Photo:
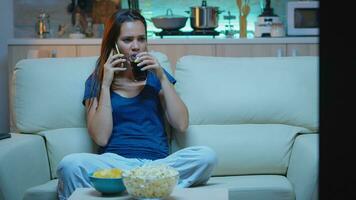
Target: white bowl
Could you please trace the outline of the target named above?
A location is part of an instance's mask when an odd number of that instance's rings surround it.
[[[168,197],[172,192],[176,185],[179,179],[179,175],[178,171],[171,167],[166,165],[149,165],[130,170],[123,173],[123,181],[128,193],[133,197],[137,199],[160,199]]]

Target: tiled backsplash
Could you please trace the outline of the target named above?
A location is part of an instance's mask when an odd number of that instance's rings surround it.
[[[71,2],[71,0],[14,0],[14,30],[16,38],[29,38],[36,37],[35,28],[37,17],[42,9],[50,15],[50,21],[52,37],[58,37],[57,33],[59,25],[66,25],[71,28],[71,23],[72,17],[71,13],[67,12],[67,7]],[[165,15],[168,8],[172,8],[175,15],[183,15],[189,17],[189,14],[184,11],[190,11],[190,7],[197,6],[201,6],[201,0],[140,0],[139,3],[142,14],[147,18],[149,18],[160,15]],[[219,9],[224,11],[219,16],[219,27],[215,30],[219,31],[223,31],[228,21],[223,18],[230,11],[231,15],[238,16],[236,0],[208,0],[207,2],[208,6],[217,6]],[[250,14],[247,19],[248,21],[248,31],[254,31],[254,23],[257,19],[258,16],[262,11],[261,5],[265,4],[265,0],[248,0],[251,8]],[[285,23],[286,4],[289,0],[271,0],[271,6],[275,12],[281,19]],[[93,1],[106,3],[106,7],[111,2],[115,2],[115,0],[87,0],[87,3],[93,4]],[[162,30],[155,28],[151,22],[147,21],[149,33],[150,32]],[[238,29],[238,17],[236,19],[230,20],[235,29]],[[188,19],[185,27],[181,30],[192,30]],[[121,4],[122,8],[127,8],[127,1],[123,0]],[[107,13],[109,13],[113,10],[109,8]],[[70,28],[65,36],[70,32]]]

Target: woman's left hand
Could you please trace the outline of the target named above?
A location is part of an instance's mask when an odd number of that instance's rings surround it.
[[[161,80],[165,76],[162,68],[160,64],[156,58],[147,52],[141,52],[137,54],[139,64],[137,65],[140,66],[145,66],[140,70],[150,70],[154,71],[157,77]]]

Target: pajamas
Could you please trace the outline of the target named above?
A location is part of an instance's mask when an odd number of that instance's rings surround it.
[[[100,155],[88,153],[76,153],[65,156],[59,164],[57,170],[58,180],[58,196],[60,200],[67,200],[76,188],[92,187],[89,179],[88,174],[99,169],[114,168],[119,168],[123,170],[130,170],[130,169],[148,164],[166,164],[174,168],[179,172],[180,176],[177,186],[182,188],[204,184],[208,181],[214,168],[217,163],[216,153],[210,148],[205,146],[191,146],[178,151],[162,159],[154,160],[130,158],[126,158],[113,153],[105,153]]]

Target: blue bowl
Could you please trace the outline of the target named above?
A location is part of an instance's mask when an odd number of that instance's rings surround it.
[[[94,188],[98,191],[104,194],[109,194],[120,193],[126,190],[126,188],[123,182],[122,177],[120,178],[102,178],[94,177],[93,174],[94,172],[89,174],[89,178]]]

